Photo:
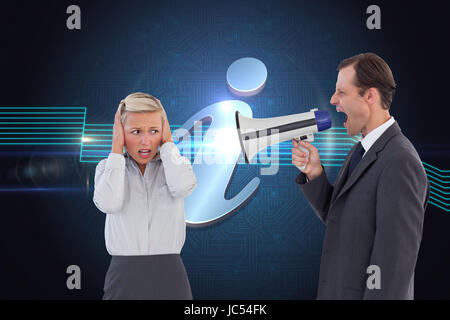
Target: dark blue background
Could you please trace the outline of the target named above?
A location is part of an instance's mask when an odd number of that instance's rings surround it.
[[[398,87],[391,113],[418,150],[423,160],[445,170],[450,168],[448,135],[447,77],[450,65],[446,12],[439,2],[430,1],[420,7],[410,3],[377,1],[382,13],[382,29],[371,31],[366,28],[366,9],[373,1],[154,1],[77,1],[82,13],[82,30],[69,32],[66,27],[66,9],[73,1],[13,2],[4,5],[1,31],[2,106],[87,106],[87,123],[111,123],[119,101],[132,91],[144,91],[159,97],[166,108],[171,124],[182,124],[194,113],[215,102],[235,98],[226,90],[225,70],[236,59],[250,55],[262,60],[268,68],[268,80],[265,88],[257,97],[242,99],[251,105],[255,117],[268,117],[308,111],[312,107],[334,111],[329,101],[335,85],[337,64],[344,58],[363,52],[375,52],[385,59],[393,71]],[[109,258],[104,245],[104,215],[92,203],[94,164],[79,163],[79,148],[42,146],[16,147],[0,146],[0,187],[76,187],[78,191],[40,192],[1,192],[0,255],[0,298],[31,298],[100,299]],[[189,229],[182,253],[195,299],[314,299],[316,294],[322,241],[324,228],[293,181],[298,171],[291,167],[282,167],[277,176],[261,176],[261,186],[255,197],[231,217],[213,226],[201,229]],[[426,214],[423,240],[416,271],[416,298],[450,298],[448,216],[443,210],[430,205]],[[21,172],[30,164],[38,165],[49,162],[60,169],[52,175],[30,181]],[[228,196],[238,192],[242,184],[259,174],[257,167],[238,166]],[[66,287],[66,267],[72,264],[80,265],[82,272],[82,290],[69,291]],[[332,111],[334,126],[342,126],[342,120]],[[338,169],[327,168],[329,175],[334,179]]]

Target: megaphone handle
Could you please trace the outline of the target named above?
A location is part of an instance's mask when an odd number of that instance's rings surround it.
[[[303,147],[299,144],[298,147],[299,149],[307,154],[307,158],[309,158],[309,150]],[[306,165],[302,166],[296,166],[299,170],[303,171],[306,167]]]

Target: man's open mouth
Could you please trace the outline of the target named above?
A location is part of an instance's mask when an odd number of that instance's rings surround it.
[[[343,111],[343,109],[338,107],[336,110],[337,112],[342,114],[344,116],[343,123],[344,121],[344,126],[346,126],[346,123],[348,118],[347,114]]]

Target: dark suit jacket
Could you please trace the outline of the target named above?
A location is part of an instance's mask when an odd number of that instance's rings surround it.
[[[318,216],[327,226],[323,246],[319,280],[318,299],[414,299],[414,272],[422,235],[424,214],[429,196],[429,183],[421,161],[414,147],[402,133],[396,121],[379,138],[366,153],[346,182],[349,161],[355,149],[355,145],[349,153],[339,173],[334,186],[330,184],[324,170],[322,175],[312,181],[306,182],[305,176],[302,172],[296,180],[307,199]],[[366,269],[371,265],[379,265],[381,277],[381,289],[368,289],[366,283],[369,276]]]

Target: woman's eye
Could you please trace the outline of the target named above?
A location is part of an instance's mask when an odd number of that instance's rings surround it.
[[[136,130],[132,131],[132,134],[134,134],[138,132],[140,130]]]
[[[158,131],[159,130],[152,130],[152,134],[156,134]]]

